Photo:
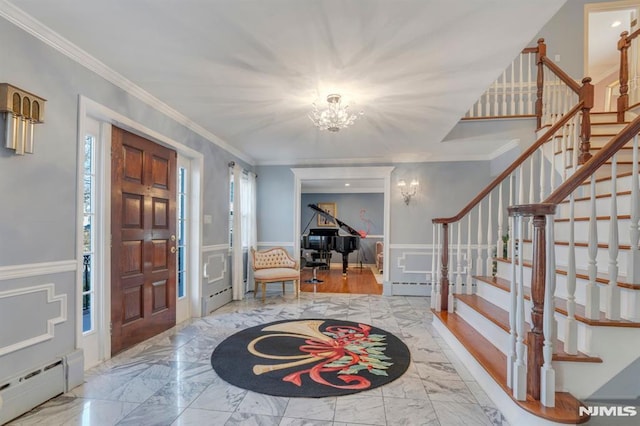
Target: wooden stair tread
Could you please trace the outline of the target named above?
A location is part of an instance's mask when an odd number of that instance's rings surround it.
[[[574,198],[574,202],[587,201],[591,199],[591,197],[589,196],[583,196],[585,197],[580,197]],[[600,194],[596,195],[595,199],[607,198],[611,198],[611,194],[609,193],[605,193],[607,194]],[[618,191],[620,192],[616,192],[617,196],[623,196],[630,195],[632,191]],[[565,199],[559,204],[569,204],[570,200],[569,199]]]
[[[624,280],[624,278],[618,277],[617,284],[620,287],[632,290],[640,290],[640,284],[629,283],[629,282]],[[604,273],[598,273],[596,277],[596,282],[600,284],[609,285],[608,275]],[[585,280],[589,280],[588,272],[583,270],[576,270],[576,277]],[[564,267],[556,265],[556,274],[567,276],[568,272]],[[495,260],[505,263],[511,263],[510,258],[495,258]],[[523,266],[531,268],[532,266],[531,262],[524,261]],[[557,245],[569,245],[561,242]],[[621,245],[619,249],[624,249]],[[584,247],[588,246],[586,243]],[[580,243],[574,243],[577,245]],[[509,283],[508,279],[506,283]]]
[[[626,319],[614,320],[607,319],[604,312],[600,312],[599,319],[590,319],[586,317],[585,310],[585,306],[580,304],[576,303],[575,313],[575,317],[577,321],[593,326],[617,327],[634,328],[640,328],[640,323],[627,320]],[[474,276],[473,278],[494,286],[501,289],[506,292],[510,292],[510,281],[503,279],[496,280],[494,277],[480,276]],[[565,299],[558,297],[554,297],[555,311],[566,316],[568,315],[567,307],[567,303]],[[524,287],[525,294],[524,297],[527,301],[531,299],[529,287]],[[508,325],[508,313],[506,323]],[[455,295],[456,298],[462,295]],[[502,309],[500,308],[496,306],[497,309]]]
[[[509,313],[505,310],[477,295],[455,295],[455,298],[463,302],[491,321],[496,325],[508,333],[510,332],[509,321]],[[591,362],[596,363],[601,363],[602,359],[598,357],[592,357],[580,352],[576,355],[567,354],[563,349],[564,346],[562,341],[556,339],[554,346],[555,352],[553,355],[553,361]],[[525,322],[525,332],[530,332],[530,325]]]
[[[556,392],[555,408],[544,407],[540,402],[528,396],[524,402],[513,399],[512,391],[507,385],[506,356],[497,348],[493,345],[476,330],[456,314],[450,314],[446,311],[438,312],[432,310],[434,316],[438,318],[502,389],[508,395],[522,408],[532,414],[550,421],[567,424],[580,424],[590,420],[588,415],[580,416],[578,407],[582,406],[581,402],[567,392]]]
[[[574,221],[588,221],[591,219],[587,216],[576,216],[575,218],[574,216]],[[601,216],[596,216],[596,220],[600,220],[602,221],[607,220],[611,220],[611,216],[609,215],[603,215]],[[630,219],[630,215],[628,214],[624,214],[620,215],[616,215],[618,220],[623,220]],[[558,223],[559,222],[569,222],[571,218],[567,218],[563,217],[561,218],[556,218],[555,217],[554,222]]]

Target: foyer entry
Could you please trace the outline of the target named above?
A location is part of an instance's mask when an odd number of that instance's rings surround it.
[[[112,135],[111,223],[111,331],[111,351],[113,355],[175,325],[176,317],[176,171],[177,155],[175,151],[113,126]]]

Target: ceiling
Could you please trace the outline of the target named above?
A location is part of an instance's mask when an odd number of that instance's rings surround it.
[[[62,38],[83,51],[83,55],[136,87],[137,94],[154,101],[205,136],[228,149],[252,165],[360,164],[365,163],[434,161],[443,158],[464,159],[499,151],[507,140],[441,142],[478,97],[532,39],[566,0],[401,0],[107,0],[0,0],[0,7],[29,17],[29,26],[42,26],[41,33]],[[334,133],[317,130],[307,117],[313,102],[335,91],[365,115],[350,128]]]

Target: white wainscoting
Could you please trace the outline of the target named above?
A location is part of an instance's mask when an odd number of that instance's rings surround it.
[[[55,325],[67,321],[67,294],[55,295],[55,283],[46,284],[8,290],[0,291],[0,317],[5,324],[13,323],[21,325],[14,334],[5,329],[0,338],[0,356],[5,355],[35,344],[54,338]],[[34,312],[45,313],[46,317],[34,315]],[[25,309],[20,307],[28,306],[32,309]],[[48,310],[45,305],[52,305]]]
[[[68,261],[49,262],[18,265],[13,265],[0,267],[0,281],[4,280],[24,278],[38,276],[74,271],[78,268],[78,262],[75,260],[66,260]]]

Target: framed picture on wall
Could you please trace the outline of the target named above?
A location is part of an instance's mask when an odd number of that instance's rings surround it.
[[[318,207],[330,215],[336,217],[337,210],[336,203],[318,203]],[[322,227],[331,227],[335,226],[335,223],[329,219],[325,217],[318,213],[317,220],[317,226]]]

